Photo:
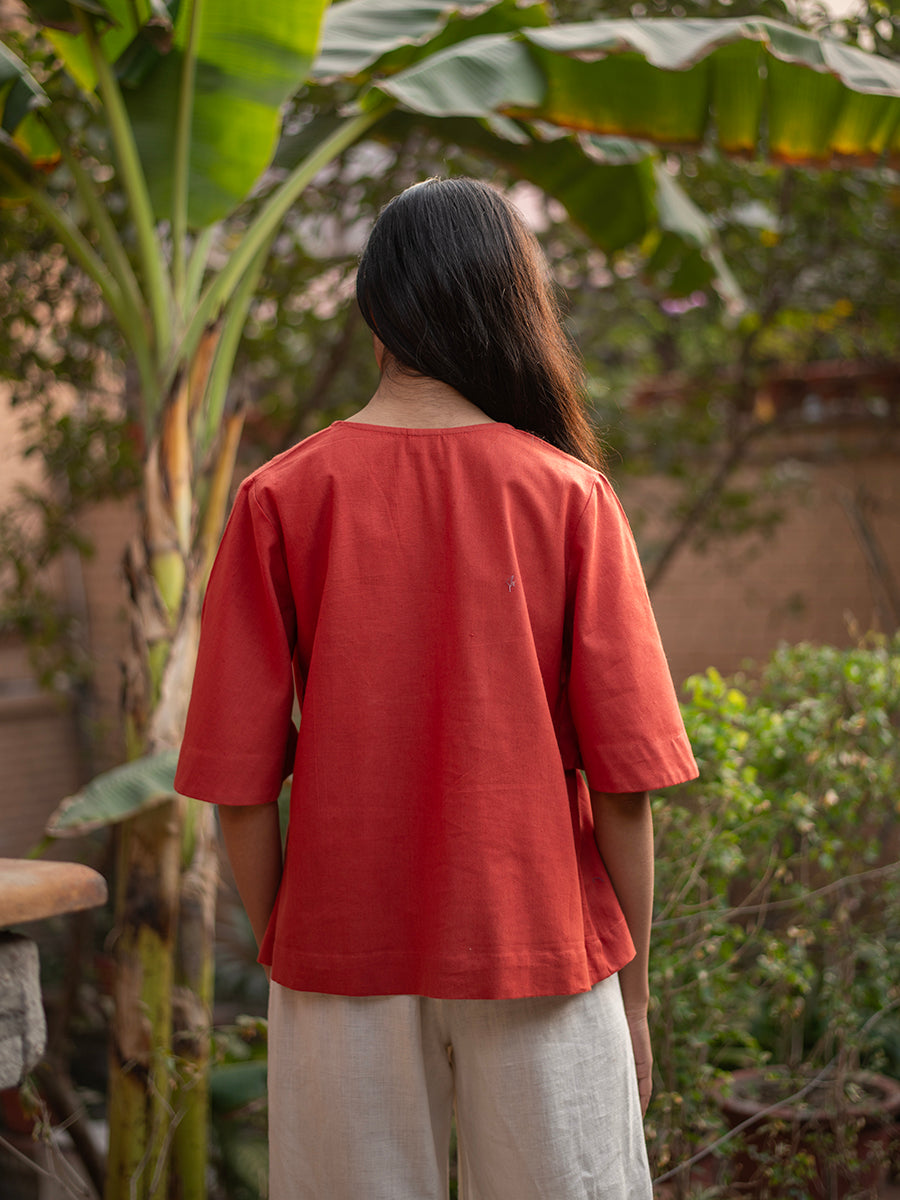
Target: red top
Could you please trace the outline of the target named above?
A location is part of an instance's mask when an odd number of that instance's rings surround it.
[[[582,992],[631,960],[633,945],[594,841],[582,767],[595,790],[622,792],[664,787],[696,774],[630,531],[612,488],[595,469],[506,424],[484,424],[446,429],[408,429],[336,421],[246,478],[237,496],[207,590],[197,670],[175,786],[183,794],[222,804],[270,803],[293,770],[290,825],[282,883],[260,956],[278,983],[295,989],[353,995],[394,994],[489,998]],[[296,687],[303,715],[298,738],[291,721]]]

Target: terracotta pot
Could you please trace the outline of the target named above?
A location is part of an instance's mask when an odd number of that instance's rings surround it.
[[[786,1071],[750,1068],[732,1073],[730,1087],[721,1089],[719,1104],[731,1130],[759,1116],[741,1135],[742,1148],[731,1156],[735,1184],[740,1184],[740,1195],[765,1200],[780,1200],[786,1193],[766,1171],[798,1162],[806,1155],[813,1165],[813,1176],[807,1184],[809,1200],[836,1200],[871,1192],[884,1180],[887,1145],[898,1135],[896,1122],[900,1109],[900,1083],[885,1076],[867,1072],[855,1072],[850,1078],[855,1094],[838,1111],[826,1101],[828,1083],[793,1104],[771,1106],[775,1097],[798,1089]],[[852,1156],[858,1165],[846,1166],[848,1156]]]

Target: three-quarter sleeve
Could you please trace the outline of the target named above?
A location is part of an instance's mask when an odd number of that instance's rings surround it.
[[[181,794],[220,804],[247,805],[276,800],[285,777],[291,770],[297,734],[292,721],[294,690],[292,667],[296,622],[280,533],[255,496],[252,478],[240,486],[209,581],[204,603],[199,651],[187,721],[174,785]]]
[[[579,521],[570,552],[571,608],[571,659],[568,685],[569,703],[578,739],[580,758],[591,788],[611,792],[643,791],[671,785],[696,777],[697,771],[685,731],[633,537],[624,513],[610,485],[601,476],[596,483]]]

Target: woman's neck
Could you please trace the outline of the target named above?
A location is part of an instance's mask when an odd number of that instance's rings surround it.
[[[444,428],[494,422],[491,418],[452,387],[432,378],[419,375],[404,375],[396,371],[382,373],[379,387],[366,405],[348,420],[388,426],[414,428]]]

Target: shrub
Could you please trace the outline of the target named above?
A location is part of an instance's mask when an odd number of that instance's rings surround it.
[[[892,953],[900,933],[900,867],[898,860],[900,793],[900,638],[871,640],[849,651],[803,644],[779,649],[757,679],[740,676],[728,681],[713,670],[689,680],[683,713],[701,771],[699,780],[654,797],[657,838],[657,900],[652,963],[652,1020],[657,1064],[657,1093],[647,1121],[651,1157],[657,1176],[684,1161],[717,1128],[710,1087],[720,1072],[742,1066],[783,1063],[798,1074],[831,1065],[840,1071],[863,1066],[900,1076],[900,987]]]

